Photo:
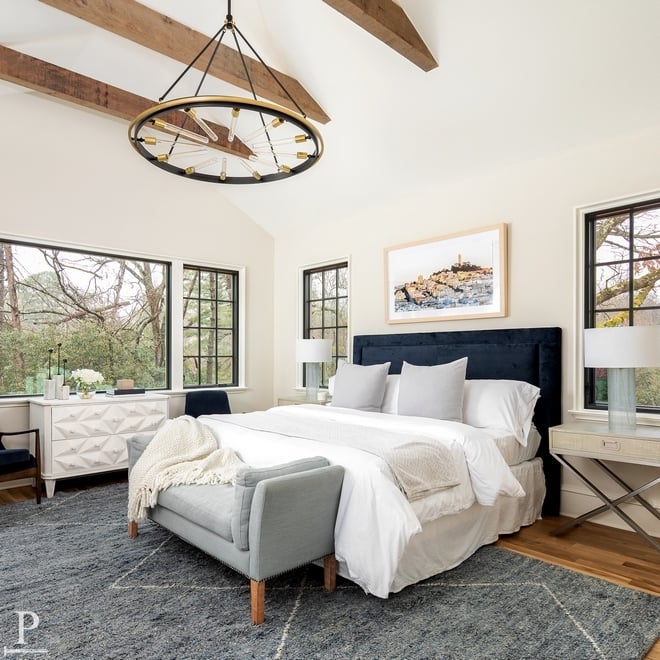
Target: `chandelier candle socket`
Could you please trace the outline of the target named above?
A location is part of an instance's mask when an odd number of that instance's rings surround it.
[[[157,104],[137,116],[129,126],[129,140],[134,149],[150,163],[165,171],[191,179],[224,184],[253,184],[285,179],[308,169],[318,162],[323,152],[323,142],[320,134],[272,70],[265,63],[238,28],[231,13],[231,0],[228,0],[225,22],[162,96]],[[233,39],[252,98],[220,95],[201,95],[200,91],[224,38],[228,33]],[[257,98],[253,81],[243,51],[247,46],[265,70],[264,76],[272,78],[297,111]],[[209,48],[211,55],[193,95],[164,100]]]

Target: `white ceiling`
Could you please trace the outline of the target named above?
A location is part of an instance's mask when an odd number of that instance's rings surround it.
[[[379,208],[422,187],[440,188],[451,181],[644,129],[660,123],[660,2],[656,0],[403,0],[399,1],[440,65],[427,74],[320,0],[233,0],[232,12],[239,27],[268,64],[298,79],[332,119],[322,127],[326,153],[316,167],[288,181],[248,186],[217,186],[219,195],[225,195],[275,237],[315,223],[329,222],[368,207]],[[0,5],[0,44],[148,97],[158,99],[184,66],[54,9],[36,0],[1,0]],[[210,36],[222,25],[226,11],[226,0],[142,0],[143,4]],[[0,94],[28,92],[14,85],[0,84]],[[235,93],[224,82],[208,92]],[[126,158],[137,157],[126,141]],[[190,180],[190,186],[212,185]]]

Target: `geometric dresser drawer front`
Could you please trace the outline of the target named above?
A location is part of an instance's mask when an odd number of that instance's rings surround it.
[[[127,467],[127,454],[126,441],[130,434],[124,436],[116,435],[102,436],[91,438],[60,441],[53,446],[52,465],[54,475],[70,475],[78,472],[85,473],[93,472],[110,467]]]
[[[116,434],[127,434],[154,431],[167,419],[167,403],[160,401],[133,401],[124,403],[84,404],[53,409],[52,416],[52,441],[57,441]]]

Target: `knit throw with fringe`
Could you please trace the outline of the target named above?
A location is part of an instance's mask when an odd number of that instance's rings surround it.
[[[143,522],[147,517],[147,509],[154,507],[157,503],[159,492],[173,486],[187,484],[217,484],[234,483],[238,469],[245,464],[232,448],[217,448],[217,441],[208,427],[202,424],[195,418],[185,415],[167,421],[157,432],[131,470],[129,478],[128,521]]]

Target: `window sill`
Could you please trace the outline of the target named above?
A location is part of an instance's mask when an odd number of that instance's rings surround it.
[[[18,396],[4,397],[0,397],[0,408],[21,407],[28,405],[31,400],[43,400],[43,395],[28,395],[22,396]],[[187,389],[160,389],[148,390],[146,394],[161,394],[171,396],[183,396],[190,391],[196,391],[203,388],[191,388]],[[210,389],[222,389],[228,392],[238,394],[250,391],[249,387],[241,386],[236,387],[216,388],[207,388]]]
[[[568,411],[573,417],[575,421],[589,421],[607,423],[608,417],[607,411],[582,409],[572,409]],[[660,426],[660,415],[645,413],[638,413],[636,417],[638,426],[651,426],[655,427]]]

